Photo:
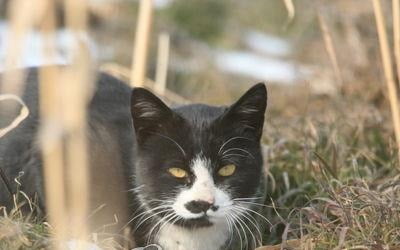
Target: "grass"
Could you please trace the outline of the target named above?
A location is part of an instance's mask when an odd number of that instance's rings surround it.
[[[0,249],[44,249],[49,246],[50,242],[50,229],[48,224],[38,221],[31,217],[26,218],[26,217],[21,216],[15,209],[12,213],[8,213],[2,208],[2,215],[0,218]]]
[[[305,98],[299,95],[297,100],[292,103],[285,102],[270,108],[263,140],[266,146],[265,159],[270,172],[267,205],[273,207],[265,210],[265,214],[274,224],[265,234],[265,245],[277,244],[284,240],[306,238],[313,249],[397,249],[393,246],[400,246],[400,174],[396,167],[398,163],[396,144],[390,123],[390,114],[387,108],[378,108],[367,101],[348,96],[332,98]],[[17,209],[8,214],[4,212],[0,219],[0,249],[45,249],[51,242],[49,236],[53,229],[45,222],[39,221],[33,216],[23,217]],[[106,241],[98,242],[105,249],[122,249],[109,237]],[[279,96],[282,90],[272,88],[270,93]],[[96,243],[96,237],[92,236],[92,241]]]
[[[21,250],[36,250],[53,249],[55,241],[52,237],[54,229],[51,225],[44,220],[40,220],[34,216],[23,216],[19,209],[15,209],[10,212],[6,212],[5,209],[1,209],[2,214],[0,217],[0,249],[8,250],[12,250],[16,249]],[[118,243],[112,235],[107,235],[95,234],[93,233],[90,238],[89,241],[104,250],[117,250],[126,249]]]
[[[272,177],[269,181],[270,203],[276,209],[267,209],[266,215],[274,221],[272,230],[266,233],[266,244],[275,244],[288,239],[304,237],[312,241],[312,249],[372,249],[387,249],[391,246],[400,246],[400,186],[396,144],[390,124],[390,113],[385,109],[380,109],[366,101],[350,95],[326,99],[324,104],[317,98],[307,99],[302,103],[297,100],[293,106],[287,103],[275,108],[268,120],[265,136],[267,161]],[[290,114],[282,118],[282,108],[293,109],[296,115]]]

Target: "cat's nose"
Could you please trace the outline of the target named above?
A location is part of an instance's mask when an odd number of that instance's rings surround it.
[[[185,204],[185,208],[189,210],[191,212],[196,214],[198,213],[207,212],[207,210],[211,208],[214,212],[218,208],[211,203],[201,200],[194,200],[196,201],[192,201]]]

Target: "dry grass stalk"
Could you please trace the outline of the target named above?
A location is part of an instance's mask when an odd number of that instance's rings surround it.
[[[386,82],[388,90],[390,104],[391,108],[392,118],[394,125],[394,130],[399,153],[400,151],[400,124],[399,101],[393,72],[392,67],[392,62],[389,44],[385,26],[385,21],[380,0],[372,0],[373,6],[376,22],[378,32],[381,54]]]
[[[82,36],[86,30],[86,1],[65,1],[66,16],[66,25],[75,37],[72,65],[61,68],[57,66],[43,67],[40,73],[40,110],[43,121],[42,136],[45,180],[47,204],[51,224],[54,228],[56,243],[55,247],[60,247],[59,242],[71,238],[83,241],[87,239],[88,232],[86,222],[88,211],[88,188],[87,149],[85,133],[86,129],[86,106],[88,97],[89,67],[88,53],[82,42]],[[47,36],[46,45],[44,53],[51,61],[55,55],[55,45],[52,36],[55,30],[54,0],[45,0],[46,8],[44,19],[42,23],[42,30]]]
[[[332,38],[332,36],[330,32],[326,22],[324,18],[321,14],[320,12],[317,12],[318,19],[320,28],[322,32],[324,43],[326,49],[333,68],[336,80],[337,80],[337,86],[340,87],[343,85],[343,78],[340,69],[337,57],[337,55]]]
[[[86,120],[86,109],[88,100],[90,95],[89,84],[91,80],[90,73],[90,63],[87,45],[84,41],[87,28],[87,1],[65,0],[66,22],[67,28],[73,32],[75,40],[73,55],[73,61],[71,66],[67,67],[64,77],[62,78],[63,96],[65,103],[63,103],[64,123],[68,137],[66,141],[66,154],[68,174],[68,200],[70,212],[70,226],[73,230],[72,237],[83,241],[87,240],[88,230],[86,223],[89,206],[89,180],[86,133],[86,129],[87,125]],[[83,246],[78,246],[78,250]]]
[[[23,101],[22,99],[15,95],[9,94],[2,94],[4,95],[0,95],[0,102],[2,101],[9,100],[13,100],[20,104],[22,107],[19,114],[11,123],[11,124],[3,128],[0,128],[0,138],[18,126],[23,120],[27,118],[29,114],[29,110],[26,105]]]
[[[140,5],[137,23],[134,48],[130,82],[132,87],[134,86],[138,87],[143,86],[146,78],[146,72],[147,56],[149,40],[151,23],[152,16],[153,0],[141,0]]]
[[[168,66],[169,54],[170,39],[168,34],[164,33],[159,35],[158,44],[158,56],[157,60],[156,79],[155,81],[156,83],[154,87],[156,92],[162,96],[166,93],[165,92],[167,81]]]
[[[50,223],[53,228],[54,243],[53,248],[57,249],[61,249],[61,243],[67,239],[67,222],[66,199],[64,176],[65,175],[63,162],[64,161],[62,135],[63,131],[61,123],[62,118],[60,112],[61,106],[58,94],[58,84],[59,69],[55,66],[40,68],[39,75],[40,84],[39,87],[39,98],[40,113],[42,121],[41,134],[42,151],[47,209]],[[54,39],[55,25],[55,10],[54,1],[50,0],[44,0],[40,2],[45,10],[41,24],[41,30],[45,36],[43,52],[46,59],[50,60],[55,57],[55,43]]]
[[[6,43],[7,47],[6,49],[7,53],[4,64],[5,65],[4,72],[2,76],[2,82],[0,92],[1,93],[13,94],[19,97],[24,87],[23,79],[24,77],[24,71],[16,68],[20,61],[23,43],[27,32],[31,30],[35,23],[37,17],[40,13],[38,6],[34,1],[22,0],[10,1],[9,9],[7,10],[10,30]]]
[[[397,76],[400,81],[400,0],[393,0],[392,2],[393,16],[393,24],[394,50],[396,62]]]
[[[295,8],[292,0],[283,0],[284,3],[288,13],[288,19],[290,23],[294,18],[295,14]]]
[[[101,71],[105,72],[115,77],[124,81],[129,81],[130,77],[130,70],[124,66],[113,63],[109,63],[101,66]],[[191,101],[170,90],[166,88],[164,92],[164,96],[163,97],[168,101],[174,103],[184,104],[188,104],[192,102]],[[145,79],[143,87],[144,86],[153,89],[156,84],[155,82],[150,79]]]
[[[57,85],[53,84],[58,81],[58,71],[56,67],[48,67],[40,69],[40,113],[43,125],[41,129],[42,156],[43,160],[47,210],[50,223],[53,226],[55,243],[54,248],[60,248],[60,242],[67,240],[67,226],[66,197],[64,183],[64,170],[63,161],[64,163],[62,136],[62,129],[59,124],[61,119],[57,91]]]
[[[271,246],[263,246],[256,249],[257,250],[279,250],[283,249],[300,250],[310,250],[315,249],[315,245],[313,242],[313,240],[307,237],[305,237],[301,239],[296,239],[288,240],[284,242],[281,244],[279,244]]]

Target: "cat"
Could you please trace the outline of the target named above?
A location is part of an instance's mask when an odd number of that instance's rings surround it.
[[[105,73],[99,73],[96,82],[96,89],[88,108],[88,132],[92,210],[105,204],[97,214],[96,225],[110,223],[110,218],[119,217],[115,227],[121,229],[122,225],[131,228],[137,246],[142,247],[154,244],[165,250],[208,250],[231,249],[253,249],[261,244],[264,224],[268,220],[260,213],[266,194],[262,155],[260,143],[263,130],[267,100],[267,92],[264,83],[256,84],[233,104],[226,107],[219,107],[202,104],[192,104],[170,108],[159,98],[145,88],[131,88],[121,81]],[[23,98],[31,112],[28,118],[12,131],[0,140],[0,167],[10,181],[19,178],[19,188],[30,197],[37,197],[38,207],[45,211],[45,202],[38,131],[40,120],[38,112],[38,69],[30,69]],[[0,206],[10,206],[10,197],[5,188],[0,188]],[[8,117],[0,109],[0,117]],[[13,193],[18,188],[13,184]]]

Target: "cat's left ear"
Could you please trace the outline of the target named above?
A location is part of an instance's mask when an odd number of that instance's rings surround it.
[[[249,89],[239,100],[232,105],[228,109],[223,116],[223,121],[226,122],[225,124],[233,126],[236,128],[254,133],[258,140],[261,136],[263,129],[264,120],[267,103],[267,91],[266,87],[264,83],[259,83]]]

